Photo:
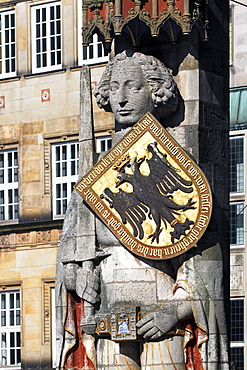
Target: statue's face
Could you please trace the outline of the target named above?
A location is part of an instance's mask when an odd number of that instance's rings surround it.
[[[152,102],[150,88],[143,74],[142,68],[131,59],[126,60],[117,62],[113,68],[110,84],[110,91],[109,96],[111,108],[117,121],[124,126],[130,126],[134,124],[139,120],[149,111],[153,111],[153,104]]]

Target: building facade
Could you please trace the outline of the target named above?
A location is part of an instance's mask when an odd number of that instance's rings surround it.
[[[53,368],[55,363],[55,336],[54,295],[56,255],[58,249],[64,215],[74,183],[77,181],[79,124],[80,114],[80,67],[83,63],[91,65],[92,92],[108,59],[103,50],[101,42],[96,34],[91,37],[89,46],[82,46],[81,27],[81,1],[72,0],[50,1],[0,1],[0,179],[0,298],[1,302],[0,349],[0,368]],[[232,306],[236,305],[236,321],[239,308],[244,307],[244,239],[239,236],[239,229],[237,224],[235,240],[241,240],[240,244],[232,242]],[[111,145],[111,135],[114,125],[112,116],[98,109],[93,100],[95,131],[95,144],[97,152],[107,150]],[[235,218],[244,203],[243,190],[232,190],[233,209],[232,213]],[[244,340],[232,342],[233,352],[240,362],[244,355]],[[234,131],[234,139],[241,139],[235,143],[240,148],[244,130]],[[189,69],[196,61],[190,55],[185,62],[185,68]],[[197,92],[193,92],[186,103],[192,106]],[[183,96],[189,95],[185,83]],[[240,283],[235,283],[235,277],[242,281],[242,289]],[[191,79],[198,78],[196,70]],[[233,87],[240,86],[236,82]]]
[[[55,266],[63,219],[73,186],[78,179],[77,175],[79,151],[78,136],[80,85],[80,65],[90,64],[92,73],[92,91],[109,57],[104,53],[102,44],[96,33],[91,39],[88,47],[82,47],[81,26],[81,2],[75,0],[47,1],[1,1],[0,6],[0,269],[1,273],[0,282],[1,315],[0,336],[0,367],[17,369],[22,368],[52,368],[55,362],[54,302]],[[95,131],[97,152],[105,150],[111,145],[111,130],[113,126],[113,119],[106,113],[101,113],[95,106]]]
[[[247,292],[246,269],[247,256],[246,249],[246,225],[247,220],[246,213],[247,188],[246,180],[247,146],[246,137],[247,129],[247,112],[246,108],[247,94],[247,50],[246,46],[247,20],[247,1],[236,1],[232,0],[230,3],[230,112],[230,214],[231,276],[230,282],[231,292],[231,331],[230,336],[231,356],[231,360],[234,365],[234,369],[242,370],[247,367],[246,324],[246,300]]]

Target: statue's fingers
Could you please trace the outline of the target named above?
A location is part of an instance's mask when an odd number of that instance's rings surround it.
[[[91,295],[93,300],[94,300],[94,303],[98,302],[100,299],[99,295],[96,291],[92,291]]]
[[[88,294],[86,291],[83,296],[83,300],[87,301],[88,303],[95,304],[98,300],[99,302],[99,297],[98,295]]]
[[[99,285],[98,281],[95,281],[91,279],[92,280],[88,280],[87,285],[89,287],[95,290],[98,290],[99,289]]]
[[[152,327],[151,329],[146,332],[143,336],[145,339],[149,339],[156,335],[158,331],[159,331],[157,327]]]
[[[93,287],[95,291],[98,291],[99,289],[99,280],[100,279],[96,280],[95,279]]]
[[[83,296],[83,300],[87,301],[89,303],[94,304],[95,303],[92,296],[85,292]]]
[[[155,314],[151,313],[144,316],[144,317],[137,322],[136,326],[139,328],[140,328],[148,322],[154,319],[154,315]]]
[[[84,299],[90,303],[96,304],[95,303],[100,300],[98,293],[92,288],[88,286],[87,286],[85,290],[85,292],[83,296],[83,300]]]
[[[93,272],[94,282],[98,284],[99,284],[100,278],[99,280],[99,276],[94,273]]]
[[[87,281],[87,286],[97,291],[98,291],[99,287],[99,279],[96,275],[92,274],[94,275],[89,275]]]
[[[146,333],[151,329],[153,328],[154,324],[153,320],[148,322],[138,329],[137,333],[140,335],[144,335]]]
[[[165,334],[159,330],[157,330],[159,331],[150,337],[151,340],[156,340],[158,339],[163,335]]]

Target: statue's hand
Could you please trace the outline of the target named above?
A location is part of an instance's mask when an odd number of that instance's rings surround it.
[[[137,334],[142,335],[145,339],[152,340],[156,340],[158,339],[169,331],[174,327],[175,327],[178,321],[177,314],[174,306],[174,310],[168,309],[167,311],[165,308],[161,310],[147,314],[140,320],[138,321],[136,325],[138,329]]]
[[[142,319],[138,321],[136,325],[138,329],[137,334],[142,335],[145,339],[152,340],[156,340],[176,327],[179,322],[187,319],[192,316],[192,311],[190,301],[185,299],[180,301],[172,301],[168,304],[164,306],[161,310],[149,313],[145,315]]]
[[[76,292],[78,296],[82,298],[84,300],[92,304],[94,304],[100,300],[99,293],[99,280],[98,276],[94,273],[90,271],[82,269],[79,269],[77,272],[76,288]]]

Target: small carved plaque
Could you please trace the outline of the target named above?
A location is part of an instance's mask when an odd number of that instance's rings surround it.
[[[137,338],[136,324],[137,318],[137,307],[132,306],[130,307],[115,307],[111,312],[111,339],[115,341],[132,340],[136,340]]]
[[[97,326],[96,331],[98,335],[110,335],[111,331],[111,321],[109,315],[98,315],[97,318]]]
[[[210,188],[205,176],[197,165],[151,114],[147,113],[139,122],[135,124],[128,134],[99,161],[75,186],[77,191],[126,248],[140,256],[151,259],[167,259],[183,253],[195,245],[205,231],[210,219],[212,208],[212,197]]]

